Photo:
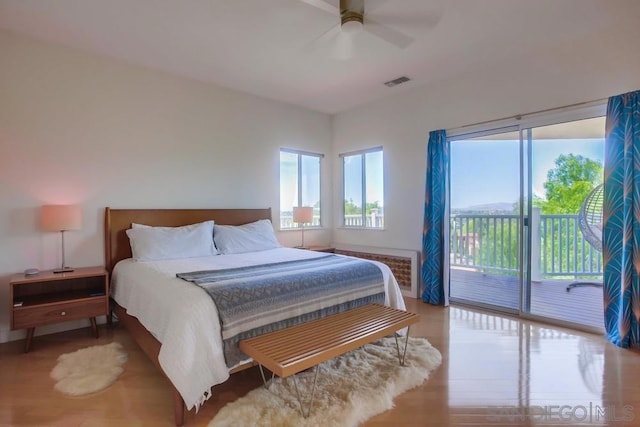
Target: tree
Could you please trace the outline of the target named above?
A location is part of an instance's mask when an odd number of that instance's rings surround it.
[[[362,214],[362,210],[361,207],[357,206],[354,202],[352,198],[344,201],[344,210],[346,215],[353,215]],[[373,209],[377,209],[379,213],[381,209],[379,204],[379,200],[374,202],[366,203],[365,211],[367,215],[370,215]]]
[[[376,202],[372,202],[366,203],[366,214],[369,215],[371,214],[373,210],[377,210],[378,214],[379,213],[381,212],[381,208],[379,204],[379,201],[374,201]]]
[[[543,214],[575,214],[579,213],[582,203],[595,186],[602,182],[603,174],[603,168],[600,162],[578,155],[570,154],[566,155],[562,154],[555,161],[555,167],[547,172],[547,181],[543,184],[546,191],[546,200],[534,200],[534,205],[541,207]]]
[[[361,214],[362,212],[361,208],[354,203],[353,199],[348,199],[350,200],[345,200],[344,205],[344,211],[345,215],[352,215]]]

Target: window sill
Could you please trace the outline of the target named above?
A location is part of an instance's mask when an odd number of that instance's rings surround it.
[[[359,227],[339,226],[340,227],[336,227],[336,229],[343,230],[349,230],[368,231],[386,231],[386,228],[375,228]]]
[[[315,226],[317,227],[304,227],[304,232],[309,231],[320,231],[329,230],[329,228],[325,227],[319,227]],[[293,232],[291,231],[301,232],[303,229],[301,228],[281,228],[277,230],[280,232]]]

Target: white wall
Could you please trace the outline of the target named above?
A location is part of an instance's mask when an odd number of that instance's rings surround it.
[[[305,231],[305,242],[419,250],[421,245],[426,145],[429,131],[598,99],[640,88],[640,26],[621,25],[572,43],[453,76],[425,87],[396,88],[404,93],[333,117],[112,60],[0,32],[0,342],[22,336],[23,331],[8,333],[8,276],[29,267],[52,268],[60,263],[59,235],[38,231],[38,207],[44,203],[81,203],[84,209],[85,225],[81,231],[67,233],[67,263],[76,266],[102,264],[103,258],[102,220],[104,207],[272,207],[274,218],[278,218],[279,193],[278,148],[290,147],[327,154],[323,160],[323,213],[326,226],[340,222],[341,190],[339,153],[383,144],[385,159],[385,231],[339,230]],[[278,233],[282,243],[294,245],[300,241],[297,232]],[[42,328],[40,334],[70,326],[66,324]]]
[[[631,21],[571,43],[557,45],[553,48],[473,70],[424,87],[406,87],[401,94],[334,116],[333,150],[335,157],[340,153],[379,145],[383,145],[385,168],[385,231],[352,230],[339,228],[334,230],[333,241],[337,246],[351,244],[411,250],[420,250],[422,237],[427,143],[429,130],[455,128],[484,121],[590,101],[629,91],[640,89],[640,27]],[[334,161],[334,224],[341,224],[341,197],[340,162]]]
[[[42,204],[80,203],[83,207],[85,222],[83,230],[66,233],[66,261],[71,266],[103,265],[103,211],[105,206],[117,208],[236,208],[271,207],[275,224],[279,215],[279,148],[288,147],[328,154],[323,161],[323,188],[331,189],[331,118],[326,115],[193,81],[73,50],[41,43],[0,31],[0,342],[24,336],[23,331],[9,333],[8,284],[10,275],[31,267],[46,269],[58,266],[61,258],[59,233],[43,233],[38,230],[39,208]],[[326,229],[306,233],[305,240],[310,243],[329,243],[332,232]],[[299,244],[299,232],[281,232],[278,238],[285,244]],[[327,226],[331,226],[331,199],[327,191],[322,201]],[[67,324],[36,329],[37,334],[75,326]]]

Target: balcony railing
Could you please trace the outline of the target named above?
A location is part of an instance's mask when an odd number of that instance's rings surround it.
[[[384,215],[378,214],[371,214],[366,216],[366,228],[384,228]],[[362,215],[345,215],[345,227],[363,227],[363,222]],[[299,228],[299,226],[293,222],[291,214],[284,214],[280,216],[280,225],[281,229],[295,228]],[[320,219],[318,216],[314,216],[312,224],[305,224],[305,227],[320,227]]]
[[[293,222],[293,219],[291,214],[288,215],[284,214],[280,216],[280,228],[282,229],[301,228],[300,225]],[[320,216],[314,216],[310,224],[305,224],[305,228],[312,227],[320,227]]]
[[[384,215],[379,214],[375,213],[372,213],[365,216],[365,227],[370,228],[384,228]],[[361,214],[354,215],[344,215],[344,227],[363,227],[363,218]]]
[[[518,215],[495,215],[457,214],[451,216],[450,243],[450,266],[470,267],[484,271],[516,275],[519,270],[518,252],[520,219]],[[533,280],[552,277],[577,279],[602,275],[602,255],[585,240],[579,228],[577,215],[541,215],[535,207],[531,218],[532,236],[531,252],[532,256],[531,276]]]

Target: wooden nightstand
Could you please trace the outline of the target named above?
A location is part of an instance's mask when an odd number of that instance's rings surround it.
[[[335,253],[335,247],[327,246],[310,246],[305,249],[319,252]]]
[[[78,268],[71,272],[63,273],[54,273],[50,271],[45,271],[33,276],[27,276],[23,274],[13,275],[10,281],[9,301],[10,305],[11,330],[28,328],[25,346],[25,352],[29,352],[35,327],[55,323],[86,318],[90,319],[94,337],[99,337],[96,322],[96,316],[108,314],[109,294],[108,272],[102,267]]]

